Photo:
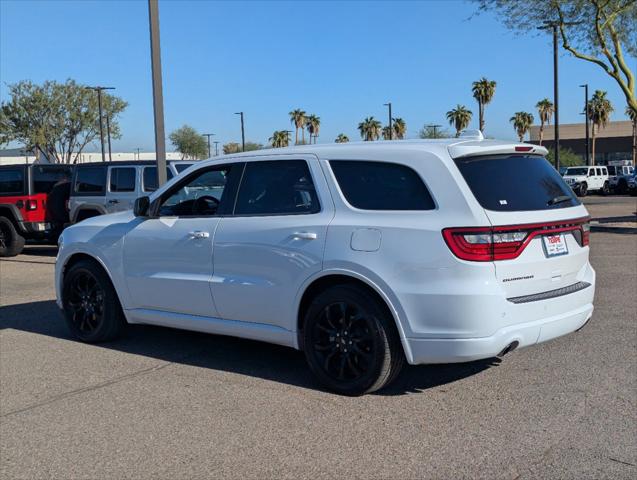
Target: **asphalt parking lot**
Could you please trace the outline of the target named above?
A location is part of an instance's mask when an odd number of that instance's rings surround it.
[[[636,478],[637,470],[637,235],[620,232],[592,232],[591,258],[598,275],[595,313],[591,322],[580,332],[531,348],[517,350],[503,359],[456,365],[408,367],[389,389],[359,398],[342,397],[321,391],[310,376],[301,353],[285,348],[248,341],[154,327],[132,326],[125,339],[97,346],[72,341],[54,304],[53,276],[55,249],[30,245],[20,257],[0,260],[0,478],[180,478],[203,477],[244,478],[507,478]],[[637,199],[629,197],[590,197],[585,200],[593,217],[631,217],[637,209]]]

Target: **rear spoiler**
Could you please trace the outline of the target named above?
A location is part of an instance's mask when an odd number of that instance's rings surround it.
[[[449,145],[448,150],[451,157],[455,159],[464,157],[490,155],[505,154],[527,154],[547,156],[548,150],[542,146],[525,143],[509,143],[497,141],[491,141],[485,140],[483,141],[465,141]]]

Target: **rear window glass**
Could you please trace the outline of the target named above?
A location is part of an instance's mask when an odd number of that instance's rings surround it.
[[[411,168],[400,164],[381,162],[333,160],[330,164],[340,188],[348,202],[356,208],[368,210],[431,210],[435,208],[435,203],[419,175]]]
[[[143,190],[146,192],[152,192],[158,189],[157,175],[157,171],[156,167],[145,167],[143,171]],[[167,168],[167,180],[173,179],[173,175],[170,169]]]
[[[571,189],[544,157],[536,156],[502,156],[472,157],[454,160],[476,198],[484,209],[496,211],[517,211],[544,210],[577,206],[579,202]]]
[[[35,166],[32,168],[33,186],[33,193],[50,193],[54,185],[59,181],[67,179],[70,181],[71,172],[70,168],[43,166]]]
[[[4,169],[0,170],[0,195],[19,194],[24,193],[24,170],[17,168],[15,169]]]
[[[106,167],[87,167],[85,168],[78,168],[74,188],[75,192],[80,193],[102,193],[105,191],[106,177]]]
[[[136,173],[136,168],[132,167],[120,168],[112,168],[110,175],[110,192],[131,192],[135,191]]]

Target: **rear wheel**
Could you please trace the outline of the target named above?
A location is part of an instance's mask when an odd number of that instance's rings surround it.
[[[66,322],[72,334],[81,341],[92,343],[111,340],[120,335],[125,326],[125,319],[115,290],[108,276],[98,264],[89,260],[83,260],[71,266],[64,276],[63,285],[63,305]]]
[[[587,194],[588,188],[586,183],[584,182],[582,183],[581,183],[577,193],[577,196],[581,197],[585,197]]]
[[[628,189],[627,186],[627,181],[623,178],[619,180],[617,187],[617,193],[620,194],[626,194]]]
[[[311,370],[322,383],[331,390],[347,395],[360,395],[378,390],[391,382],[398,374],[404,363],[404,355],[394,320],[384,304],[363,288],[350,285],[343,285],[333,287],[319,294],[309,307],[305,317],[303,335],[305,356]]]
[[[608,195],[610,193],[610,189],[609,182],[605,182],[603,185],[602,189],[600,190],[600,194],[604,196]]]
[[[25,239],[17,231],[13,223],[7,217],[0,217],[0,257],[12,257],[21,253],[24,247]]]

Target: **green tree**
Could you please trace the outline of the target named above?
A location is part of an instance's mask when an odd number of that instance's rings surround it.
[[[306,121],[305,126],[310,136],[309,143],[312,144],[312,138],[314,138],[314,143],[316,143],[316,138],[319,134],[320,128],[320,117],[313,114],[306,116]]]
[[[533,123],[534,119],[533,115],[531,113],[520,111],[522,112],[517,112],[509,119],[512,124],[519,138],[520,142],[524,142],[524,137]]]
[[[543,141],[544,131],[544,126],[550,124],[550,122],[553,114],[555,110],[554,105],[548,98],[544,98],[536,104],[540,120],[539,141],[539,145],[541,146]]]
[[[625,114],[631,119],[632,123],[632,159],[633,165],[637,165],[637,113],[628,106],[626,108]]]
[[[463,105],[458,104],[456,108],[451,110],[446,113],[446,117],[450,125],[454,126],[456,130],[456,137],[459,137],[460,133],[468,127],[472,118],[472,112]]]
[[[571,149],[560,147],[559,149],[560,167],[567,167],[584,165],[585,161],[583,157],[573,152]],[[554,159],[554,151],[555,150],[551,149],[546,157],[546,158],[552,166],[555,164]]]
[[[425,125],[418,133],[419,138],[424,139],[437,139],[450,138],[451,136],[448,131],[429,125]]]
[[[250,151],[254,151],[263,149],[263,145],[259,143],[249,141],[245,143],[245,150],[243,150],[247,152]]]
[[[402,118],[398,117],[393,119],[392,127],[393,129],[393,138],[398,139],[404,139],[406,132],[406,123]]]
[[[379,140],[381,133],[381,122],[377,120],[372,116],[364,119],[362,123],[361,121],[358,126],[361,136],[364,141],[370,141]]]
[[[472,91],[473,97],[477,100],[479,108],[479,128],[482,133],[484,133],[485,121],[484,116],[485,106],[491,102],[495,93],[495,90],[497,85],[495,81],[491,81],[483,77],[479,80],[472,83]]]
[[[303,144],[305,143],[305,139],[304,134],[305,133],[304,128],[306,120],[306,112],[300,109],[296,109],[288,113],[290,117],[291,122],[295,127],[295,144],[298,145],[299,143],[298,134],[300,128],[303,133]]]
[[[278,130],[273,132],[272,136],[268,139],[270,143],[273,148],[278,148],[285,147],[289,146],[289,135],[288,131],[282,130]]]
[[[624,52],[633,57],[637,57],[637,2],[633,0],[530,0],[520,1],[498,0],[474,0],[478,5],[479,11],[495,11],[506,26],[516,32],[528,33],[536,31],[537,27],[547,20],[558,21],[558,30],[563,48],[576,57],[598,66],[617,83],[625,96],[629,107],[637,114],[637,99],[635,95],[635,73],[630,67],[636,65],[625,58]]]
[[[349,137],[346,135],[342,133],[339,133],[335,140],[335,143],[345,143],[349,142]]]
[[[194,160],[207,158],[208,154],[207,143],[204,137],[200,134],[192,127],[188,125],[185,125],[172,132],[169,136],[170,141],[181,154],[181,159],[190,159]]]
[[[589,119],[592,123],[591,136],[591,159],[594,165],[595,164],[596,136],[600,129],[605,127],[610,120],[610,116],[614,109],[610,101],[606,97],[607,93],[606,91],[596,90],[590,100],[588,105],[589,115]]]
[[[24,144],[26,150],[35,150],[37,155],[42,152],[49,161],[61,163],[75,163],[86,146],[99,137],[99,115],[97,93],[69,79],[64,83],[47,81],[40,85],[27,80],[8,85],[9,100],[0,104],[0,144],[16,141]],[[103,92],[102,97],[103,115],[109,119],[111,138],[118,140],[121,136],[118,118],[128,104],[120,98]]]
[[[392,139],[392,135],[390,133],[390,128],[389,126],[386,126],[382,127],[382,136],[384,140],[388,140]]]

